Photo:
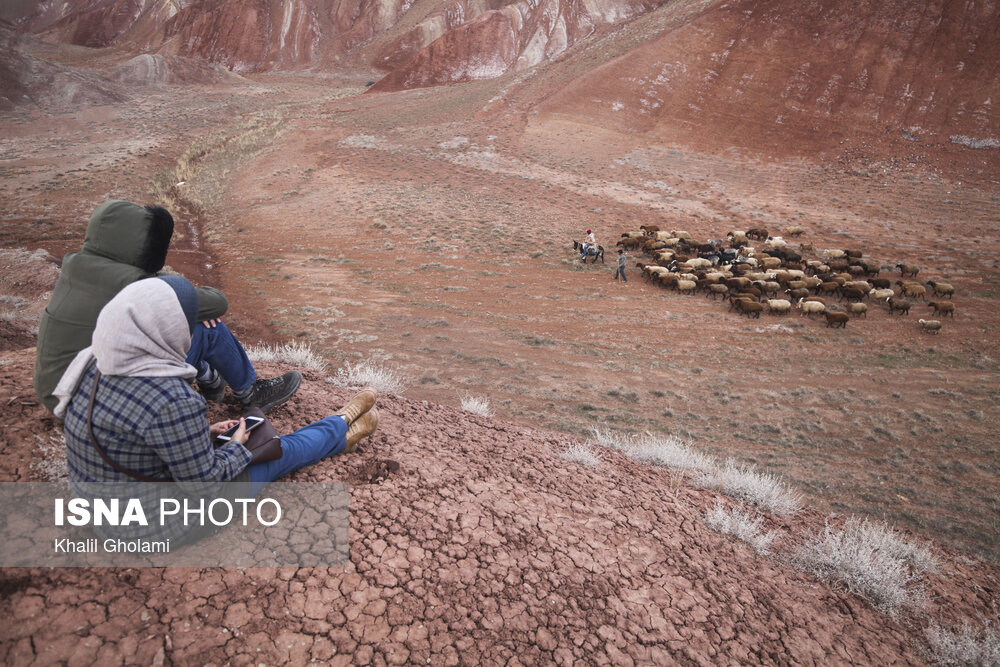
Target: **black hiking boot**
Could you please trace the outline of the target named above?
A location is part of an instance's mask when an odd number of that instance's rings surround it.
[[[299,371],[294,370],[277,377],[265,380],[261,379],[256,380],[248,392],[246,397],[240,395],[240,401],[244,409],[252,407],[258,407],[265,413],[289,400],[296,392],[300,386],[302,377]]]

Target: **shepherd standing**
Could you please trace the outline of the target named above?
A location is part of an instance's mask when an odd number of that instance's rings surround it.
[[[618,249],[618,262],[616,272],[614,278],[617,281],[620,275],[622,282],[628,282],[625,274],[625,270],[627,259],[627,253],[622,249]]]

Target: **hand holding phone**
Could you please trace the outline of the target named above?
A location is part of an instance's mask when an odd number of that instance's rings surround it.
[[[246,426],[246,432],[248,433],[264,422],[264,418],[252,416],[244,417]],[[239,422],[220,435],[216,436],[218,440],[225,442],[230,441],[240,427]]]

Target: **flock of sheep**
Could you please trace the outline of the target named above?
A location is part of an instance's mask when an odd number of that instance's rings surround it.
[[[725,240],[696,241],[689,233],[680,230],[662,231],[656,226],[641,226],[640,230],[624,232],[616,245],[626,250],[647,255],[652,260],[635,263],[647,281],[684,294],[704,293],[707,298],[726,300],[729,310],[748,317],[759,318],[762,311],[775,316],[787,314],[795,307],[803,317],[823,316],[828,327],[845,327],[852,317],[867,317],[870,304],[881,304],[890,316],[896,313],[906,316],[917,302],[942,318],[955,315],[954,286],[938,281],[917,282],[918,267],[903,263],[895,265],[900,279],[879,277],[885,269],[880,262],[865,258],[860,250],[828,249],[817,253],[811,245],[801,244],[794,250],[781,236],[771,236],[765,228],[729,232]],[[936,334],[942,329],[941,319],[919,319],[920,331]],[[800,227],[787,227],[783,231],[786,236],[800,236],[804,230]]]

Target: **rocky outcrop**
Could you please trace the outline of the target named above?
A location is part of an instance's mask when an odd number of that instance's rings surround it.
[[[486,11],[453,27],[450,18],[461,14],[445,12],[429,18],[384,52],[376,61],[377,65],[400,64],[372,88],[380,92],[495,77],[510,71],[521,71],[557,57],[574,44],[593,33],[596,26],[626,20],[650,10],[657,3],[638,0],[611,2],[604,0],[520,0],[500,8]],[[422,42],[428,44],[404,62],[400,62],[407,50]]]
[[[243,78],[219,65],[215,65],[198,59],[173,56],[153,55],[146,54],[137,56],[120,65],[110,69],[107,74],[108,78],[118,82],[135,86],[164,85],[203,85],[247,82]]]
[[[127,100],[127,93],[119,86],[87,69],[56,64],[33,56],[23,51],[21,37],[7,27],[0,25],[0,109],[39,107],[54,111],[72,110],[82,105],[115,103]]]

